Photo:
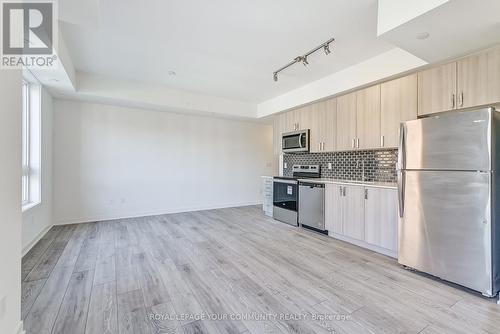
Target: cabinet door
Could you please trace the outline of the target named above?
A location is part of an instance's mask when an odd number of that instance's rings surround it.
[[[281,122],[281,115],[275,115],[273,118],[273,146],[274,154],[277,155],[281,154],[281,136],[282,132],[281,125],[280,120]]]
[[[360,186],[343,186],[345,191],[342,203],[342,210],[343,234],[349,237],[360,240],[364,240],[365,236],[365,225],[364,218],[365,220],[364,207],[364,187]]]
[[[399,140],[399,133],[400,123],[407,121],[417,119],[417,74],[407,76],[381,84],[381,147],[394,148],[398,146]]]
[[[356,92],[341,96],[337,98],[337,113],[336,136],[336,150],[351,150],[355,148],[354,143],[356,135]]]
[[[457,93],[458,95],[457,104],[459,108],[464,108],[500,102],[500,47],[477,54],[467,57],[458,61],[458,74]]]
[[[323,116],[320,117],[321,124],[320,131],[320,136],[323,142],[323,151],[328,152],[333,152],[336,148],[336,131],[337,109],[337,102],[335,98],[325,101],[325,107],[323,111]]]
[[[278,155],[282,153],[282,134],[286,132],[287,132],[286,125],[286,119],[287,115],[283,113],[284,114],[279,114],[274,117],[273,122],[273,133],[274,154]]]
[[[343,234],[342,217],[342,206],[341,204],[343,199],[342,194],[342,186],[335,184],[325,184],[325,227],[329,232],[330,235],[334,234]]]
[[[319,102],[312,105],[309,111],[309,120],[308,120],[310,132],[310,151],[314,153],[322,151],[323,134],[322,128],[324,120],[323,121],[324,114],[324,110],[326,106],[325,102]]]
[[[457,62],[451,63],[425,70],[418,73],[418,115],[423,115],[455,109],[456,107],[456,96],[457,74]]]
[[[299,112],[297,108],[296,110],[291,110],[285,113],[284,112],[285,124],[285,132],[290,132],[298,130],[297,125],[298,127],[298,123],[297,116]]]
[[[365,190],[365,241],[373,245],[396,252],[397,248],[398,209],[397,206],[397,190],[393,189],[376,188],[366,187]]]
[[[381,120],[380,107],[380,85],[376,85],[356,92],[357,96],[357,127],[357,135],[356,148],[363,149],[380,148],[380,124]]]

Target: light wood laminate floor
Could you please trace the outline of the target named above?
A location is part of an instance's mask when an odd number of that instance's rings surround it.
[[[282,224],[264,216],[258,206],[215,210],[53,227],[22,260],[22,314],[27,334],[130,333],[368,333],[500,333],[500,307],[492,301],[424,276],[402,269],[395,260],[309,231]]]

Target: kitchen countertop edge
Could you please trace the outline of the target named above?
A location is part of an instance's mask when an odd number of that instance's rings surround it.
[[[325,178],[312,179],[310,178],[299,178],[298,181],[303,182],[317,183],[328,184],[326,183],[335,184],[340,184],[360,186],[373,187],[380,188],[397,189],[397,184],[390,182],[367,182],[352,180],[331,179]]]

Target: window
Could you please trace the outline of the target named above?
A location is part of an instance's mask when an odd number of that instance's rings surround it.
[[[28,81],[23,81],[22,88],[22,95],[23,99],[22,108],[22,202],[23,210],[28,209],[40,203],[41,199],[40,178],[40,136],[41,132],[40,123],[40,113],[41,109],[40,92],[40,85]]]

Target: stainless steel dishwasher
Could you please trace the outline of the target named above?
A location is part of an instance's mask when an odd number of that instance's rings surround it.
[[[300,226],[310,227],[321,232],[325,232],[325,184],[301,181],[299,184],[299,194],[298,199],[299,203],[298,214],[298,219]]]

